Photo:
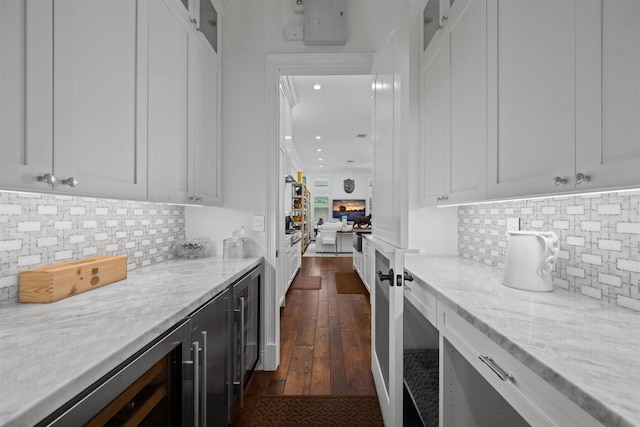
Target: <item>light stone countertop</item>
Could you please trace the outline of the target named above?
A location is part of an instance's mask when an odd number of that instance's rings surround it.
[[[433,291],[442,301],[530,369],[606,426],[640,426],[640,314],[627,309],[606,305],[594,299],[557,288],[552,292],[531,292],[510,288],[501,284],[502,270],[458,257],[432,257],[421,255],[406,255],[405,268],[415,276],[417,283]]]
[[[261,262],[263,258],[225,259],[215,257],[189,260],[173,260],[130,271],[127,279],[50,304],[12,304],[0,306],[0,425],[31,426],[39,422],[202,305]]]

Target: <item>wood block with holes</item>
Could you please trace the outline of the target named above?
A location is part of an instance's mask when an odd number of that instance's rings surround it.
[[[114,256],[104,256],[69,262],[27,270],[19,273],[19,290],[18,301],[22,303],[50,303],[118,281],[127,278],[127,255],[116,255]]]

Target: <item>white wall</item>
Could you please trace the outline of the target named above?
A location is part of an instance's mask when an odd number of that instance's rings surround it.
[[[285,25],[302,23],[302,15],[293,13],[293,0],[235,0],[226,2],[222,18],[222,106],[223,208],[187,208],[185,212],[187,236],[210,236],[217,247],[221,248],[223,238],[243,224],[254,243],[255,254],[262,255],[265,247],[265,232],[251,232],[253,215],[266,214],[268,144],[265,138],[265,55],[271,53],[366,52],[375,52],[393,22],[407,21],[406,5],[410,4],[413,9],[411,25],[412,39],[419,40],[420,12],[417,5],[423,2],[382,0],[347,0],[347,43],[343,46],[305,46],[302,41],[285,41],[283,35]],[[414,244],[436,252],[447,244],[456,245],[457,228],[451,225],[456,214],[447,215],[447,211],[417,209],[419,110],[419,47],[417,41],[411,45],[412,70],[411,87],[416,87],[411,92],[410,160],[409,171],[409,186],[410,206],[409,233]],[[435,237],[429,230],[429,226],[439,231]]]
[[[350,172],[346,170],[340,171],[335,170],[326,172],[312,171],[305,173],[307,186],[311,194],[312,202],[314,196],[323,195],[329,196],[330,207],[332,199],[362,199],[366,200],[368,205],[368,200],[371,194],[371,187],[369,187],[369,181],[371,178],[371,172],[358,171]],[[355,182],[355,190],[351,193],[344,192],[344,180],[352,178]],[[330,187],[313,187],[314,179],[318,178],[328,179],[330,182]],[[328,216],[323,216],[324,220],[333,220],[330,212]],[[314,207],[312,203],[311,210],[313,214]],[[316,220],[319,218],[313,218],[312,214],[312,220]]]

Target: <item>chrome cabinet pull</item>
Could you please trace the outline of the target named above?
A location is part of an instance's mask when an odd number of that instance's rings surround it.
[[[507,380],[513,381],[514,377],[512,374],[505,371],[499,366],[498,366],[490,355],[489,356],[479,355],[479,359],[484,363],[503,381],[509,381]]]
[[[53,184],[56,182],[56,178],[51,174],[49,173],[44,174],[46,175],[38,176],[37,179],[39,182],[43,182],[47,184]]]
[[[208,386],[207,375],[207,334],[206,330],[201,332],[202,338],[202,384],[201,388],[202,396],[202,425],[207,427],[207,390]]]
[[[194,427],[199,427],[199,418],[200,414],[199,407],[200,381],[200,377],[198,369],[200,362],[199,352],[200,350],[198,341],[192,343],[193,359],[193,394],[194,398],[193,401],[193,407]]]
[[[582,173],[578,173],[576,176],[576,184],[581,184],[585,182],[589,182],[590,180],[590,176]]]
[[[567,180],[568,179],[557,176],[553,178],[553,180],[554,186],[558,187],[558,186],[567,184]]]
[[[76,187],[78,184],[79,183],[77,179],[73,177],[68,177],[70,178],[64,179],[61,182],[61,184],[65,185],[69,185],[71,187]]]

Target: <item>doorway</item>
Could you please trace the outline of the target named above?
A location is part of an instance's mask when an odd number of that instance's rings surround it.
[[[266,242],[266,261],[273,266],[276,271],[270,278],[277,283],[267,283],[265,294],[265,320],[263,370],[275,370],[280,362],[280,300],[278,292],[278,281],[282,276],[282,258],[284,242],[284,216],[282,212],[284,185],[284,179],[280,166],[280,123],[279,114],[280,82],[282,76],[299,75],[371,75],[374,54],[364,53],[333,53],[331,54],[289,54],[267,55],[265,71],[265,107],[266,133],[269,146],[269,196],[267,200],[267,220],[268,230]]]

